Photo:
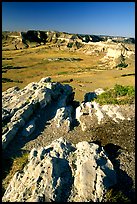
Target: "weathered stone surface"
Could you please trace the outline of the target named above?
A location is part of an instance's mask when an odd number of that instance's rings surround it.
[[[88,142],[84,141],[83,142],[79,142],[76,146],[76,151],[74,152],[75,156],[75,161],[76,169],[74,173],[74,191],[77,195],[73,197],[73,201],[84,201],[82,202],[88,201],[101,202],[102,198],[105,191],[107,189],[115,184],[116,184],[116,173],[113,168],[113,166],[110,160],[109,160],[102,147],[100,147],[96,144],[93,143],[89,144]]]
[[[33,117],[37,114],[37,110],[40,108],[44,108],[50,103],[55,100],[58,104],[58,108],[60,108],[65,107],[71,98],[72,93],[72,89],[73,88],[68,85],[63,85],[59,83],[51,82],[51,78],[49,77],[45,77],[47,78],[43,78],[38,82],[33,82],[27,85],[24,89],[20,90],[16,87],[11,88],[6,91],[2,93],[2,108],[3,130],[3,134],[4,139],[2,140],[4,143],[3,148],[5,149],[9,143],[23,126]],[[25,135],[30,134],[32,130],[34,130],[35,129],[30,127],[28,133],[23,133],[23,135]],[[66,124],[70,123],[70,119],[66,120]],[[15,130],[11,130],[15,128],[15,123],[16,125],[16,132]],[[27,127],[25,128],[27,132]]]
[[[59,138],[51,143],[49,146],[36,149],[37,148],[32,149],[29,155],[28,159],[28,163],[21,172],[16,172],[11,181],[2,199],[3,202],[27,202],[32,201],[37,202],[56,201],[54,202],[73,201],[101,201],[104,193],[110,187],[116,184],[116,174],[112,164],[102,147],[100,147],[96,144],[92,143],[90,144],[84,141],[79,143],[75,146],[63,138]]]
[[[49,77],[45,77],[47,78],[42,78],[40,81],[40,83],[46,83],[51,82],[51,78]]]
[[[55,123],[56,123],[56,127],[59,128],[61,127],[67,132],[70,130],[72,121],[72,113],[73,109],[72,106],[68,106],[64,107],[57,109],[56,115],[54,119]]]
[[[122,113],[121,106],[117,105],[102,105],[102,106],[97,103],[98,102],[92,101],[94,102],[82,102],[80,106],[76,108],[76,118],[79,122],[83,131],[87,131],[85,130],[90,129],[97,123],[97,124],[101,124],[105,123],[108,120],[112,120],[118,123],[119,121],[124,120],[130,120],[130,118],[124,114]]]
[[[48,104],[51,100],[51,91],[50,90],[46,88],[41,88],[43,89],[38,89],[35,91],[35,95],[38,100],[42,109],[43,108],[47,105],[47,102]]]

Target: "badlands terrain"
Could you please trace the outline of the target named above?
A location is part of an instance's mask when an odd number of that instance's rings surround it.
[[[103,36],[72,34],[60,32],[48,31],[29,31],[27,32],[2,32],[2,39],[2,150],[2,167],[2,190],[3,202],[40,202],[77,201],[103,202],[134,201],[135,197],[135,101],[133,96],[135,83],[135,46],[133,38],[129,38],[110,36]],[[105,94],[108,90],[112,92],[117,91],[116,99],[102,104],[101,97],[103,93]]]

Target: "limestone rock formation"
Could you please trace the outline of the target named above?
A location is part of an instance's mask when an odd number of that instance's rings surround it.
[[[101,69],[111,69],[116,68],[116,67],[120,62],[119,63],[119,58],[122,54],[125,58],[129,58],[130,56],[135,54],[135,52],[131,50],[128,49],[127,43],[134,43],[136,39],[132,38],[118,37],[104,36],[86,35],[78,34],[74,34],[62,32],[52,31],[28,30],[27,32],[23,32],[12,35],[9,32],[8,37],[13,38],[13,42],[11,43],[15,44],[15,49],[20,49],[20,44],[22,44],[22,49],[23,49],[25,45],[25,48],[32,47],[31,43],[33,42],[37,45],[35,46],[39,46],[42,44],[46,45],[47,43],[50,49],[51,48],[52,48],[56,50],[68,50],[74,52],[78,52],[83,53],[89,55],[99,55],[99,53],[103,53],[103,55],[101,59],[100,60],[101,63],[99,65]],[[5,36],[3,31],[3,41],[7,35]],[[128,66],[127,62],[124,64]]]
[[[93,126],[97,124],[102,124],[109,120],[112,120],[117,123],[121,120],[130,120],[131,118],[126,115],[121,109],[123,109],[118,105],[100,105],[96,102],[94,101],[92,102],[82,102],[80,106],[76,108],[76,118],[79,122],[83,131],[85,131],[89,129],[92,129]]]
[[[72,106],[66,106],[68,107],[63,107],[58,109],[56,113],[56,115],[54,119],[55,123],[56,123],[56,127],[59,128],[61,127],[67,132],[70,130],[72,121],[72,117],[71,115],[73,110]]]
[[[34,130],[34,122],[32,126],[32,124],[28,124],[30,120],[34,120],[33,119],[36,115],[38,110],[46,107],[48,103],[52,103],[52,101],[57,101],[58,105],[58,108],[65,108],[69,102],[69,101],[73,100],[73,96],[74,94],[72,89],[73,88],[68,85],[63,85],[59,83],[51,82],[51,78],[49,77],[45,77],[47,78],[42,78],[39,82],[35,83],[33,82],[27,85],[24,89],[20,90],[16,87],[11,88],[6,91],[2,93],[2,118],[3,124],[2,146],[4,150],[10,142],[18,132],[20,129],[25,127],[22,134],[27,136],[31,134]],[[68,112],[69,108],[65,110]],[[70,118],[70,113],[69,116]]]
[[[29,155],[28,159],[28,163],[21,172],[16,172],[6,190],[2,200],[4,202],[52,202],[75,201],[73,202],[81,201],[85,202],[88,201],[92,201],[94,202],[102,200],[104,194],[108,188],[116,184],[117,180],[116,177],[116,173],[111,162],[108,158],[103,148],[93,143],[89,143],[85,141],[79,143],[75,146],[63,138],[59,138],[51,143],[49,146],[43,147],[36,149],[32,149]]]

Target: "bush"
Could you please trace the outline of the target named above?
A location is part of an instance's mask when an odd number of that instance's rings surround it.
[[[125,58],[121,53],[120,59],[119,57],[120,62],[116,67],[116,68],[121,67],[121,68],[125,68],[129,65],[125,63]]]
[[[73,44],[74,43],[68,43],[67,46],[68,48],[72,48]]]
[[[121,63],[117,65],[116,68],[120,67],[125,68],[129,65],[125,63]]]
[[[133,103],[135,96],[135,91],[134,87],[130,86],[124,86],[116,84],[113,89],[108,90],[100,95],[94,100],[97,102],[101,105],[108,104],[118,104],[120,105],[125,104],[129,104]]]

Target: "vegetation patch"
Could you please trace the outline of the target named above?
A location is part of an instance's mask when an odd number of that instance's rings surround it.
[[[118,68],[125,68],[129,65],[125,63],[125,57],[121,54],[119,61],[120,59],[120,63],[115,67]]]
[[[74,43],[68,43],[67,46],[68,48],[72,48],[73,44]]]
[[[108,190],[105,196],[106,197],[106,201],[104,202],[132,202],[130,200],[127,196],[126,197],[122,191],[114,190],[115,189],[111,189],[109,190]]]
[[[73,81],[72,77],[71,79],[61,80],[60,79],[60,83],[71,83]]]
[[[2,171],[2,193],[3,195],[10,181],[14,175],[17,171],[22,171],[25,166],[26,165],[28,161],[28,157],[29,153],[27,152],[23,153],[22,152],[21,156],[13,158],[3,158],[2,163],[3,163],[2,166],[3,166]]]
[[[97,102],[101,105],[108,104],[116,104],[120,105],[125,104],[132,104],[135,98],[135,88],[132,86],[124,86],[116,84],[113,89],[110,89],[99,95],[95,100]]]
[[[2,83],[11,82],[15,82],[11,79],[7,78],[2,78]]]
[[[62,75],[67,74],[69,73],[66,71],[61,71],[63,72],[58,72],[58,75]]]

